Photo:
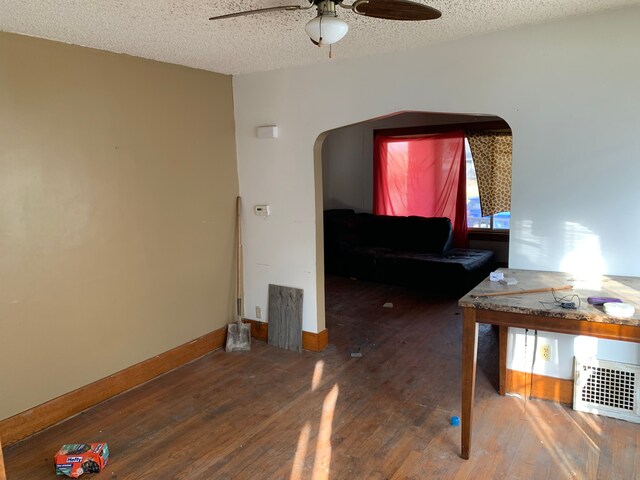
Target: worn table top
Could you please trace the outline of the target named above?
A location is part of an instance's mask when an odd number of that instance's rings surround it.
[[[569,273],[511,269],[502,268],[497,271],[503,272],[505,277],[514,278],[519,282],[515,285],[506,285],[486,279],[459,300],[459,305],[463,307],[479,309],[581,320],[612,324],[640,326],[640,277],[602,276],[586,279],[575,276]],[[629,318],[616,317],[606,314],[601,306],[592,306],[587,301],[587,297],[610,297],[619,298],[622,302],[635,306],[635,314]],[[515,295],[482,297],[486,293],[515,291],[571,285],[574,289],[555,292],[555,298],[575,302],[578,308],[574,310],[561,308],[554,300],[554,292],[533,293]]]

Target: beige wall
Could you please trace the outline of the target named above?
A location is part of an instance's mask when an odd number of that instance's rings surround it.
[[[221,327],[233,317],[234,211],[238,189],[231,77],[223,75],[0,32],[0,420]]]

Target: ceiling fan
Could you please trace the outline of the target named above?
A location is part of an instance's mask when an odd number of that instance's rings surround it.
[[[315,6],[317,10],[317,16],[307,23],[305,29],[311,40],[316,46],[331,45],[341,40],[346,34],[348,30],[348,24],[337,16],[337,6],[342,7],[362,16],[384,19],[408,21],[430,20],[440,18],[442,13],[436,9],[414,1],[406,0],[356,0],[351,4],[345,4],[343,0],[308,0],[310,5],[306,6],[294,5],[287,5],[264,8],[211,17],[209,20],[220,20],[230,18],[277,11],[290,11],[309,10]]]

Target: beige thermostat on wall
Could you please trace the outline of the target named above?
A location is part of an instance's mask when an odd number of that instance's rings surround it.
[[[257,205],[253,208],[256,216],[268,217],[270,214],[270,206],[268,205]]]

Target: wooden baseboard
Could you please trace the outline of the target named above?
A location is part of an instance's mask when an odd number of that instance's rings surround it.
[[[251,324],[251,332],[252,338],[266,342],[268,341],[268,323],[255,320],[245,319],[243,321]]]
[[[6,474],[4,464],[2,448],[2,443],[0,438],[0,480],[6,480]]]
[[[507,369],[506,374],[505,388],[507,393],[512,393],[517,394],[523,397],[531,395],[534,398],[547,400],[570,405],[573,403],[573,381],[568,379],[562,379],[535,374],[528,373]]]
[[[325,329],[318,333],[314,333],[305,331],[302,332],[302,346],[304,349],[316,352],[321,352],[328,346],[329,340],[328,330]]]
[[[187,363],[224,346],[227,330],[226,326],[191,341],[104,378],[65,394],[26,411],[0,421],[0,436],[5,445],[9,445],[83,411],[90,407]]]
[[[329,337],[327,328],[318,333],[314,333],[305,331],[302,332],[302,347],[303,349],[315,352],[322,352],[328,345]],[[259,321],[258,320],[244,319],[243,321],[251,324],[251,334],[253,338],[266,342],[268,339],[268,323]]]

